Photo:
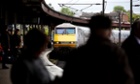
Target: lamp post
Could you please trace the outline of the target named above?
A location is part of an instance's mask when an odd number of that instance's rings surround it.
[[[121,12],[120,10],[118,16],[119,14],[119,45],[121,45]]]
[[[102,14],[104,14],[105,6],[105,0],[103,0],[102,4],[103,2],[102,9]]]
[[[133,7],[133,2],[134,1],[130,0],[130,27],[132,24],[132,18],[133,10],[132,5]]]
[[[121,45],[121,11],[117,11],[118,15],[119,25],[119,36],[118,34],[119,40],[119,45]]]

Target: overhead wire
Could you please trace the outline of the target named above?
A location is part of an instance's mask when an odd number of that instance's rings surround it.
[[[71,6],[72,6],[80,0],[78,0],[74,2]]]
[[[122,1],[120,2],[107,2],[105,5],[105,10],[107,6],[107,3],[130,3],[130,1]],[[73,5],[79,1],[80,0],[76,0],[71,6],[64,6],[75,10],[79,10],[77,9],[72,7]],[[94,5],[91,5],[87,7],[81,9],[80,11],[82,11]],[[140,1],[140,0],[136,0],[134,1],[132,2],[136,2]],[[72,2],[74,0],[70,0],[68,3]]]
[[[83,7],[80,11],[84,10],[92,6],[91,4],[90,6],[88,6],[84,8]]]
[[[78,9],[72,7],[72,5],[73,5],[79,1],[80,0],[77,0],[70,6],[63,5],[63,7],[67,7],[71,9],[75,9],[73,10],[78,11]],[[69,3],[73,1],[74,0],[72,0],[67,3]]]

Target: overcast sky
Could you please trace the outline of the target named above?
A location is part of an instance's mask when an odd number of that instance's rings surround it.
[[[51,3],[55,10],[60,11],[61,7],[57,4],[60,3],[100,3],[103,1],[101,0],[45,0],[47,4]],[[107,13],[113,11],[113,7],[116,6],[121,5],[119,6],[123,6],[126,10],[130,10],[130,0],[106,0],[107,2],[106,8],[105,11]],[[91,6],[91,7],[84,10],[84,12],[100,12],[102,9],[102,5],[95,5]],[[81,9],[86,7],[90,5],[65,5],[67,6],[71,6],[71,7],[76,9],[81,10]],[[139,13],[140,15],[140,7],[133,7],[134,14],[135,13]],[[140,0],[133,0],[133,5],[138,4],[140,4]]]

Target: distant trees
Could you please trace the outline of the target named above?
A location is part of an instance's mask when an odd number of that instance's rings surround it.
[[[123,6],[115,6],[113,9],[114,12],[121,11],[122,12],[126,12],[126,11]]]
[[[73,16],[76,14],[67,7],[62,7],[60,11],[62,13],[66,15]],[[53,9],[54,9],[54,8],[51,3],[47,5],[49,6],[49,7]]]
[[[67,7],[62,7],[61,11],[60,12],[67,15],[72,16],[74,16],[76,14]]]
[[[132,22],[136,20],[138,18],[140,18],[140,14],[137,14],[133,13],[132,18]],[[125,12],[128,14],[128,15],[130,19],[130,11],[129,10]]]
[[[126,11],[123,6],[115,6],[113,9],[114,12],[116,12],[120,11],[127,14],[129,18],[130,21],[130,11],[128,10]],[[135,19],[140,18],[140,14],[137,14],[133,13],[132,18],[132,23]]]

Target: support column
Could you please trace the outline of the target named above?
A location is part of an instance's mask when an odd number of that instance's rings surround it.
[[[3,7],[0,3],[0,34],[3,30],[5,22],[3,16]]]
[[[9,11],[5,10],[5,25],[8,25],[8,12]]]
[[[15,12],[14,17],[14,27],[16,31],[17,18],[17,14]]]
[[[38,28],[39,30],[40,18],[39,16],[37,20],[38,20],[37,26],[38,24]]]
[[[119,45],[121,45],[121,12],[120,10],[118,16],[119,14]]]
[[[105,10],[105,0],[103,0],[102,3],[102,14],[104,14]]]
[[[26,29],[24,28],[26,28],[25,25],[25,17],[23,15],[23,36],[24,38]]]
[[[132,24],[132,20],[133,10],[132,5],[133,7],[133,0],[130,0],[130,27]]]

